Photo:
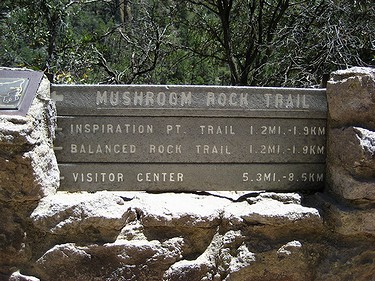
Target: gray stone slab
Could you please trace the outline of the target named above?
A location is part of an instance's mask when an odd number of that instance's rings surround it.
[[[306,89],[198,86],[93,85],[52,85],[52,97],[56,102],[58,117],[57,137],[55,143],[55,150],[61,172],[61,190],[75,191],[118,190],[180,191],[199,190],[262,190],[279,191],[316,190],[322,188],[324,181],[327,107],[325,89]]]
[[[80,163],[78,164],[60,164],[61,178],[60,190],[69,191],[89,191],[108,190],[115,191],[130,190],[167,191],[172,190],[176,191],[223,190],[233,190],[256,191],[262,190],[275,191],[309,191],[322,189],[324,184],[324,176],[325,164],[319,164],[205,164],[104,164],[100,163],[94,164]]]
[[[55,143],[56,155],[59,163],[80,162],[86,162],[93,163],[97,162],[140,163],[325,163],[326,123],[325,119],[295,119],[247,118],[239,117],[235,118],[213,117],[107,117],[79,116],[77,117],[59,117],[57,137]]]
[[[326,118],[327,110],[325,89],[268,88],[252,87],[189,86],[128,85],[51,85],[52,97],[56,102],[58,115],[73,116],[77,115],[112,116],[232,116],[261,117],[310,118]]]

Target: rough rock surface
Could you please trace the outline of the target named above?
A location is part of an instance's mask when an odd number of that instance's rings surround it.
[[[328,155],[329,155],[327,168],[330,176],[330,188],[332,192],[349,201],[359,204],[370,203],[375,201],[375,133],[369,130],[357,127],[343,127],[341,128],[335,128],[331,130],[329,136]]]
[[[58,172],[52,149],[52,140],[54,127],[53,110],[47,94],[48,83],[43,82],[29,115],[25,117],[0,117],[0,280],[23,281],[80,280],[193,281],[246,281],[375,281],[375,212],[374,111],[374,69],[355,68],[334,73],[327,89],[329,106],[327,164],[328,181],[324,192],[315,194],[247,192],[154,193],[138,192],[117,192],[75,193],[55,192],[58,185]]]
[[[46,234],[45,241],[59,241],[66,242],[55,246],[48,250],[36,260],[34,272],[44,280],[48,280],[67,269],[66,273],[60,280],[103,280],[104,276],[110,276],[115,280],[200,280],[205,277],[209,281],[216,276],[220,276],[219,280],[256,262],[259,252],[266,245],[257,245],[258,238],[248,238],[246,233],[255,227],[258,235],[269,241],[278,240],[273,254],[277,256],[277,250],[283,245],[288,243],[286,232],[304,229],[299,235],[306,233],[313,233],[322,228],[322,220],[316,209],[304,207],[297,203],[283,202],[260,195],[253,200],[240,202],[233,202],[225,198],[191,194],[176,194],[120,193],[98,192],[94,194],[56,195],[44,199],[32,215],[37,227]],[[87,231],[86,222],[86,215],[94,211],[99,222],[91,224],[91,232],[107,232],[101,236],[109,238],[96,243],[82,245],[87,239],[82,234]],[[73,196],[71,204],[58,203],[60,196]],[[66,222],[67,212],[71,212],[73,205],[78,216]],[[285,207],[282,212],[260,207],[263,203],[271,207],[273,203],[280,210]],[[56,226],[61,225],[61,220],[64,229],[59,229],[59,233],[55,232]],[[115,207],[118,214],[113,215],[108,210]],[[90,269],[100,266],[101,270],[94,272]],[[113,224],[103,224],[106,220],[113,221]],[[56,207],[57,212],[50,211],[52,206]],[[51,221],[50,216],[61,219]],[[69,268],[78,273],[73,276]],[[97,198],[104,198],[104,203],[100,202]],[[44,223],[54,221],[53,226]],[[117,236],[110,236],[117,231]],[[267,246],[272,251],[271,244]]]
[[[330,126],[338,128],[340,127],[357,126],[373,130],[375,130],[375,122],[374,118],[375,106],[375,68],[367,68],[355,67],[349,69],[337,71],[331,74],[331,78],[328,82],[327,89],[327,97],[329,109],[329,116]]]
[[[332,74],[332,78],[327,84],[328,116],[328,123],[327,164],[327,182],[326,191],[330,195],[328,207],[324,209],[336,231],[345,235],[361,235],[365,234],[375,236],[375,118],[375,69],[363,68],[352,68],[347,70],[338,71]]]
[[[328,178],[328,183],[327,190],[339,198],[342,202],[354,205],[354,207],[368,206],[370,208],[375,202],[375,84],[375,69],[358,67],[334,72],[327,86],[328,116],[327,168]]]
[[[55,129],[55,113],[54,106],[49,97],[49,83],[47,79],[43,79],[40,85],[35,98],[26,116],[16,116],[0,115],[0,179],[6,179],[0,181],[0,200],[13,201],[37,200],[47,195],[54,193],[58,186],[59,178],[59,174],[56,161],[52,147],[52,135]]]
[[[54,131],[55,113],[53,104],[49,98],[49,83],[47,79],[43,79],[29,110],[26,116],[18,116],[0,115],[0,280],[3,272],[5,274],[18,268],[22,264],[27,263],[32,254],[28,239],[31,222],[28,217],[41,198],[54,193],[58,187],[59,173],[52,145],[52,135]],[[13,277],[23,281],[21,277]]]
[[[24,274],[36,276],[42,280],[306,280],[352,280],[370,280],[369,276],[375,276],[375,249],[371,250],[374,240],[359,239],[356,233],[345,233],[333,234],[325,227],[323,218],[316,208],[305,206],[302,196],[295,193],[260,193],[238,201],[232,200],[228,197],[186,193],[171,193],[153,194],[138,192],[104,192],[68,194],[60,192],[42,199],[31,215],[37,233],[43,233],[43,244],[33,251],[32,266],[24,269]],[[344,243],[351,240],[356,241],[348,247]],[[340,240],[340,235],[346,235],[348,240]]]

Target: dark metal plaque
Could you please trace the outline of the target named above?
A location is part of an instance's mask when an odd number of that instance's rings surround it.
[[[297,165],[289,164],[120,164],[84,164],[60,164],[59,167],[62,175],[60,190],[71,191],[86,191],[109,190],[115,191],[128,190],[147,190],[152,191],[175,190],[184,190],[188,191],[199,190],[234,190],[255,191],[259,190],[278,191],[294,191],[299,190],[306,191],[315,190],[321,188],[324,182],[324,164],[301,164]]]
[[[38,88],[43,75],[43,73],[25,70],[8,70],[0,69],[0,114],[7,115],[20,115],[25,116],[35,96],[36,92]]]
[[[324,180],[327,108],[325,90],[276,88],[192,86],[151,86],[135,85],[107,86],[100,85],[80,86],[55,85],[51,87],[53,98],[56,102],[58,117],[55,150],[61,173],[61,190],[75,191],[118,190],[264,190],[282,191],[313,190],[322,188]]]

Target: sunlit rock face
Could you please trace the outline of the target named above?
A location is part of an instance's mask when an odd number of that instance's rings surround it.
[[[326,192],[330,194],[330,200],[341,202],[329,204],[329,208],[325,208],[327,221],[339,233],[346,235],[366,235],[375,236],[375,213],[374,209],[375,197],[375,70],[368,68],[353,68],[334,72],[327,86],[328,114],[328,125],[330,129],[328,133],[327,168],[328,181],[326,187]]]
[[[0,115],[0,254],[0,279],[11,271],[17,270],[21,264],[27,264],[32,255],[31,243],[33,228],[29,219],[29,215],[36,206],[41,198],[55,193],[59,180],[59,173],[52,143],[53,135],[55,128],[55,108],[49,97],[49,83],[47,79],[43,79],[40,83],[38,89],[26,116],[10,115]]]
[[[350,68],[352,69],[338,71],[333,73],[327,87],[328,113],[328,124],[331,129],[328,135],[327,168],[329,179],[329,190],[336,195],[345,200],[358,205],[367,203],[371,205],[375,199],[375,105],[375,70],[370,68]]]

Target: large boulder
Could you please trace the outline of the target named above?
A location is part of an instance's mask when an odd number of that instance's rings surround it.
[[[53,135],[55,130],[56,114],[54,105],[50,98],[49,82],[45,77],[41,82],[39,88],[26,116],[12,115],[0,115],[0,200],[7,201],[13,201],[38,200],[43,197],[55,192],[59,183],[59,173],[56,160],[53,149]]]
[[[59,174],[52,141],[55,129],[55,110],[54,105],[50,98],[49,82],[45,77],[41,82],[26,116],[0,114],[0,277],[16,270],[21,266],[27,264],[32,255],[31,243],[33,228],[29,218],[30,214],[37,204],[39,199],[55,193],[59,183]],[[14,275],[12,280],[28,280],[23,277]]]
[[[35,225],[41,232],[46,233],[44,249],[36,260],[32,273],[44,280],[103,280],[107,278],[111,280],[242,280],[243,276],[251,276],[260,280],[275,275],[285,276],[285,280],[307,280],[312,276],[309,269],[312,265],[305,253],[303,240],[312,239],[323,232],[323,221],[317,209],[303,206],[299,195],[293,194],[262,193],[241,201],[236,201],[229,198],[209,195],[164,193],[160,194],[136,193],[113,193],[105,192],[74,194],[59,193],[44,198],[31,215]],[[259,269],[269,267],[268,273]]]
[[[328,82],[327,87],[328,115],[330,126],[337,128],[352,126],[357,126],[369,129],[375,131],[375,94],[374,90],[375,86],[375,68],[354,67],[348,69],[336,71],[331,74],[331,78]]]
[[[375,69],[355,67],[345,70],[341,70],[333,73],[332,77],[327,86],[328,116],[327,171],[327,191],[332,193],[337,199],[342,201],[347,204],[353,204],[358,207],[365,206],[371,206],[375,201],[375,90]]]

